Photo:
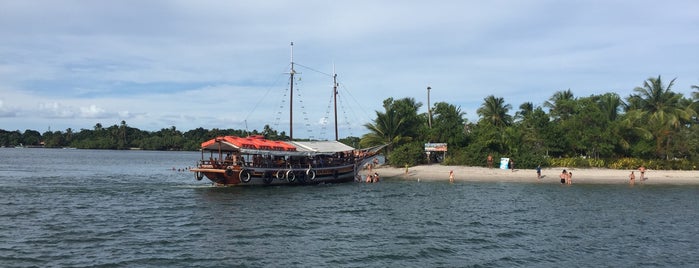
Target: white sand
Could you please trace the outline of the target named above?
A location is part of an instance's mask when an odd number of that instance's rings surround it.
[[[537,180],[535,169],[524,169],[506,170],[494,168],[459,166],[445,166],[436,164],[410,167],[406,175],[405,168],[396,168],[385,166],[375,167],[372,172],[377,172],[381,177],[395,179],[437,181],[449,181],[449,171],[454,171],[455,181],[490,181],[525,182],[560,183],[559,176],[564,168],[572,174],[572,184],[580,183],[619,184],[628,184],[631,170],[595,169],[578,169],[561,167],[551,168],[542,168],[542,180]],[[640,181],[640,171],[634,170],[637,184],[699,184],[699,171],[649,170],[645,171],[645,180]],[[363,170],[359,173],[365,176],[369,170]]]

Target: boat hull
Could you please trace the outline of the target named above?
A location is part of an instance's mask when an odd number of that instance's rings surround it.
[[[196,180],[207,179],[216,185],[225,186],[231,185],[248,186],[283,185],[301,185],[325,183],[335,183],[350,182],[355,180],[356,174],[354,165],[341,166],[343,167],[304,169],[288,169],[266,168],[242,168],[232,167],[223,169],[205,168],[195,168],[190,170],[195,173]]]

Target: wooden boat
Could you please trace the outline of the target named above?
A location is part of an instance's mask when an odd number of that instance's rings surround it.
[[[238,137],[234,136],[222,136],[202,143],[202,157],[197,167],[191,170],[197,180],[201,180],[205,177],[217,185],[264,185],[329,183],[354,181],[359,171],[372,161],[380,147],[358,150],[337,141],[274,141],[265,139],[261,136]]]
[[[201,143],[201,159],[195,168],[191,169],[197,180],[201,180],[205,177],[217,185],[268,185],[291,184],[307,184],[354,181],[360,170],[372,161],[382,146],[359,150],[338,141],[337,120],[337,107],[336,103],[337,89],[336,75],[333,75],[333,89],[335,101],[335,141],[293,141],[293,94],[290,94],[290,141],[278,141],[268,140],[261,136],[238,137],[234,136],[221,136]],[[291,92],[293,92],[294,76],[293,47],[292,42],[292,51],[290,77]]]

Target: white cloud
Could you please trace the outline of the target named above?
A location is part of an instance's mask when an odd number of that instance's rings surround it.
[[[80,107],[80,117],[85,118],[92,118],[96,119],[107,118],[112,115],[109,113],[104,109],[100,108],[93,104],[87,107]]]
[[[675,91],[689,95],[689,85],[699,84],[698,17],[699,2],[689,1],[627,3],[612,1],[504,1],[442,1],[438,2],[412,1],[293,2],[283,1],[146,1],[85,2],[81,1],[0,1],[0,98],[0,116],[21,118],[2,124],[7,128],[40,128],[51,123],[73,128],[90,127],[99,121],[105,125],[126,120],[130,126],[154,130],[174,125],[183,130],[204,127],[261,129],[264,124],[277,125],[285,131],[288,118],[277,119],[283,98],[289,52],[288,41],[295,41],[295,61],[330,74],[335,61],[340,80],[354,99],[343,100],[358,116],[350,118],[353,130],[362,131],[361,125],[373,117],[385,98],[412,97],[425,104],[426,85],[432,86],[432,102],[445,101],[462,107],[470,120],[475,119],[475,111],[486,95],[501,96],[515,108],[527,100],[539,105],[556,91],[571,88],[577,97],[612,90],[624,97],[648,77],[661,75],[668,80],[678,76]],[[318,118],[326,113],[330,80],[309,70],[302,70],[304,102],[311,117]]]
[[[68,106],[63,105],[57,102],[53,102],[49,103],[39,103],[38,111],[41,116],[48,119],[55,118],[74,118],[78,113],[76,108]]]
[[[7,107],[5,104],[4,106],[4,102],[1,98],[0,101],[0,117],[14,117],[18,114],[17,113],[13,108]]]

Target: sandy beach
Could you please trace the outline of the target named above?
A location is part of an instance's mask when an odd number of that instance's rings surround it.
[[[535,169],[524,169],[506,170],[495,168],[459,166],[446,166],[436,164],[432,165],[421,165],[408,168],[408,174],[405,173],[405,168],[395,168],[387,166],[378,166],[371,172],[378,172],[382,178],[429,181],[448,181],[450,170],[454,172],[455,182],[464,181],[522,182],[560,183],[559,176],[563,169],[573,173],[572,178],[573,184],[628,184],[631,170],[595,169],[579,169],[562,167],[548,168],[542,168],[542,179],[538,181]],[[640,181],[640,171],[634,170],[637,184],[694,184],[699,185],[699,171],[652,170],[648,169],[645,174],[645,180]],[[369,170],[363,170],[360,174],[364,176]]]

